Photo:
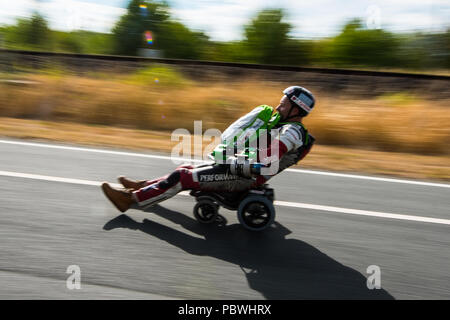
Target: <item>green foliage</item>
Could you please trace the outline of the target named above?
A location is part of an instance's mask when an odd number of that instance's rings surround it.
[[[312,47],[311,41],[293,39],[288,36],[291,27],[288,23],[282,22],[284,17],[284,12],[280,9],[268,9],[260,11],[253,20],[245,27],[245,39],[242,41],[237,41],[226,43],[214,43],[210,52],[208,58],[212,60],[235,62],[288,65],[309,65],[311,58],[309,54]]]
[[[51,32],[48,26],[47,22],[42,16],[37,13],[34,13],[30,20],[24,20],[26,19],[19,20],[18,29],[22,34],[24,42],[38,48],[44,48],[48,46],[51,41]]]
[[[202,33],[198,32],[193,32],[179,22],[167,21],[160,25],[163,32],[159,33],[156,37],[155,41],[163,51],[165,57],[171,58],[188,59],[201,59],[208,43],[208,37]]]
[[[443,33],[429,34],[418,33],[407,35],[401,35],[402,45],[399,50],[399,53],[402,57],[402,64],[408,68],[418,68],[422,69],[431,68],[438,66],[442,68],[450,68],[450,29]]]
[[[72,33],[79,43],[80,41],[83,49],[83,53],[102,54],[113,54],[113,38],[112,34],[108,34],[86,31],[76,31]]]
[[[48,29],[46,20],[36,13],[31,19],[19,19],[16,25],[0,27],[0,37],[3,41],[2,45],[6,48],[10,49],[39,50],[76,53],[108,54],[112,54],[112,47],[113,39],[111,34],[106,34],[87,31],[77,31],[69,32],[55,31]]]
[[[259,12],[253,20],[249,24],[245,26],[245,39],[242,41],[236,41],[225,43],[214,43],[209,46],[209,50],[206,57],[211,60],[251,63],[274,64],[297,65],[305,65],[309,63],[310,58],[308,54],[308,48],[311,47],[308,41],[293,39],[289,38],[288,34],[291,28],[289,24],[282,22],[285,13],[280,9],[267,9]]]
[[[7,34],[5,36],[5,45],[14,44],[20,48],[25,48],[47,50],[51,50],[53,47],[53,43],[50,30],[46,21],[42,16],[35,12],[30,19],[18,19],[16,25],[5,30]]]
[[[255,62],[250,52],[249,53],[246,46],[243,41],[233,41],[231,42],[214,42],[210,43],[203,55],[204,59],[207,60],[219,61],[228,62],[233,62],[250,63]]]
[[[284,58],[280,64],[289,65],[305,66],[310,65],[312,61],[313,41],[292,39],[288,39],[285,45],[284,50]]]
[[[294,39],[289,34],[291,26],[284,21],[284,12],[280,9],[268,9],[260,11],[244,28],[244,37],[243,41],[213,42],[202,32],[194,32],[178,21],[171,20],[167,2],[131,0],[126,14],[121,17],[110,34],[105,34],[87,31],[74,31],[70,32],[52,31],[43,17],[36,13],[30,18],[17,20],[16,25],[0,27],[0,45],[6,48],[15,49],[53,51],[79,53],[137,55],[139,49],[144,48],[159,50],[163,57],[171,58],[287,65],[350,68],[354,67],[412,69],[422,71],[436,69],[450,69],[450,29],[440,33],[426,33],[394,34],[381,29],[375,30],[366,29],[359,19],[350,20],[337,36],[315,40]],[[147,44],[144,37],[145,31],[151,31],[153,38],[153,44]],[[146,11],[140,8],[141,3],[147,6]]]
[[[113,46],[113,38],[111,34],[105,34],[87,31],[81,31],[66,32],[54,31],[55,44],[56,50],[63,52],[80,53],[103,54],[111,54]]]
[[[180,73],[173,68],[165,66],[153,66],[141,69],[140,69],[133,74],[125,78],[125,82],[128,83],[142,85],[147,85],[163,87],[181,87],[189,84],[191,82],[187,79]]]
[[[197,59],[201,58],[208,42],[208,37],[200,32],[193,32],[179,22],[169,20],[168,6],[164,2],[132,0],[129,5],[127,13],[122,17],[113,30],[114,38],[114,52],[118,54],[136,55],[139,49],[143,48],[159,50],[163,53],[165,57],[172,58]],[[150,45],[145,42],[144,33],[150,31],[153,37],[153,43]],[[144,10],[138,6],[143,4],[148,7]]]
[[[145,47],[145,40],[144,35],[145,31],[151,31],[157,40],[158,39],[163,30],[161,26],[169,17],[167,4],[162,2],[133,0],[129,3],[127,13],[121,17],[119,21],[115,26],[113,30],[114,38],[114,51],[116,54],[135,55],[137,54],[139,48]],[[156,40],[152,48],[153,49],[160,49],[157,41]],[[143,11],[139,6],[144,3],[147,7],[146,11]]]
[[[73,33],[57,32],[55,32],[55,36],[57,44],[57,47],[58,51],[65,52],[78,53],[82,53],[83,51],[83,47],[82,42],[77,39],[74,35]]]
[[[267,9],[260,12],[255,19],[253,19],[249,25],[245,26],[245,38],[244,43],[249,54],[255,62],[266,64],[279,64],[283,62],[284,49],[286,49],[288,40],[288,34],[291,28],[291,26],[287,23],[282,22],[283,16],[283,11],[280,9]]]
[[[345,26],[340,34],[334,38],[328,52],[329,58],[335,65],[342,66],[362,66],[385,67],[392,67],[397,65],[398,61],[397,55],[399,44],[399,40],[392,34],[380,29],[372,29],[374,30],[363,29],[361,21],[356,19],[349,22]]]

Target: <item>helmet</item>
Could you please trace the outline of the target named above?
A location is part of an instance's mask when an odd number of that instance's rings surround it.
[[[303,87],[297,86],[292,86],[287,88],[282,92],[290,99],[292,106],[298,107],[300,111],[300,116],[303,117],[307,116],[311,112],[313,108],[315,103],[315,99],[311,92]]]

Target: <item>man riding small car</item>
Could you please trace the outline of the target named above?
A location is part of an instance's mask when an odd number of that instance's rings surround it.
[[[145,207],[150,206],[172,197],[183,190],[193,190],[223,192],[237,192],[249,190],[265,184],[270,178],[304,158],[311,148],[315,139],[308,133],[301,120],[313,110],[315,99],[311,92],[301,86],[292,86],[285,89],[274,114],[272,107],[265,105],[259,106],[233,123],[221,136],[222,143],[216,148],[211,156],[214,162],[197,165],[181,165],[168,175],[152,180],[134,181],[122,176],[117,179],[126,189],[115,189],[105,182],[102,185],[102,189],[107,198],[114,204],[119,211],[124,212],[133,206]],[[243,141],[245,153],[237,154],[238,139]],[[262,138],[261,132],[270,133]],[[248,148],[256,143],[257,148]],[[268,139],[270,146],[266,147]]]

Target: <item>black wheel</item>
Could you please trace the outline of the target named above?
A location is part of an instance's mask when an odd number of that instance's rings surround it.
[[[196,219],[201,223],[210,224],[208,223],[212,223],[217,220],[218,212],[218,205],[213,202],[212,200],[206,199],[205,200],[201,200],[194,206],[193,213]]]
[[[246,228],[253,231],[261,231],[265,229],[273,223],[275,219],[275,210],[273,205],[270,200],[263,196],[255,195],[257,196],[250,196],[244,199],[240,204],[237,213],[238,219],[241,224]]]

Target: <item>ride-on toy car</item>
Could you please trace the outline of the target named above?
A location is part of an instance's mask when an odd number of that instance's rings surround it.
[[[237,211],[237,216],[239,221],[246,229],[254,231],[261,231],[267,228],[274,222],[275,216],[275,209],[273,205],[274,197],[274,190],[265,183],[263,186],[243,192],[209,192],[194,190],[190,191],[190,195],[195,197],[197,202],[193,209],[193,213],[196,219],[201,223],[207,224],[215,222],[218,216],[218,211],[221,206],[227,209]]]

